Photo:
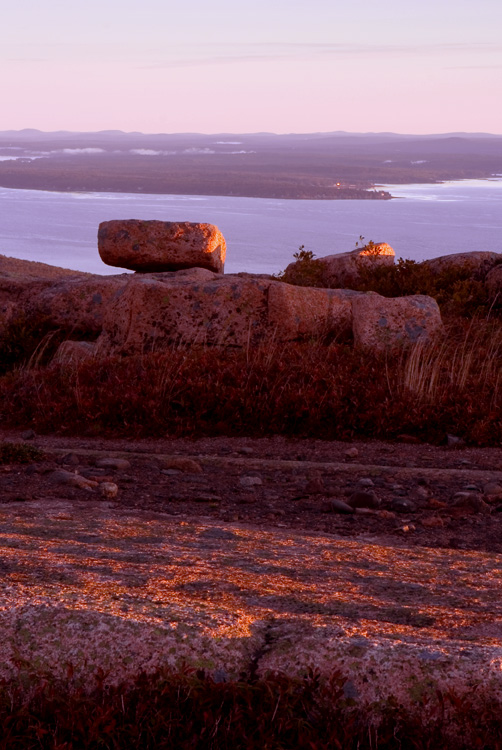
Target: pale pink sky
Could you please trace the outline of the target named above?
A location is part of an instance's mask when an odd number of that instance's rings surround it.
[[[240,132],[385,131],[423,133],[455,131],[480,131],[502,133],[502,3],[498,0],[416,0],[412,3],[401,0],[312,0],[295,5],[291,0],[214,0],[210,4],[205,0],[85,0],[17,0],[2,11],[0,35],[0,130],[28,128],[78,130],[122,129],[149,132]]]

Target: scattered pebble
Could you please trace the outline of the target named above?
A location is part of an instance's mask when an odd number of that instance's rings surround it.
[[[249,487],[260,486],[264,483],[261,478],[256,476],[241,476],[239,480],[240,485],[244,487]]]
[[[69,472],[64,470],[56,470],[49,476],[52,483],[76,487],[79,488],[89,490],[93,489],[98,486],[98,483],[76,473]]]
[[[353,447],[348,449],[344,452],[344,456],[347,458],[355,458],[359,456],[359,451],[357,448]]]
[[[396,518],[396,513],[388,510],[382,509],[384,510],[381,510],[377,511],[377,515],[381,518],[386,520],[390,520]]]
[[[118,493],[118,487],[115,483],[111,482],[103,482],[99,484],[99,492],[101,496],[108,499],[112,499],[117,497]]]
[[[120,458],[115,458],[109,457],[107,458],[103,458],[96,460],[95,465],[99,468],[111,469],[122,470],[128,470],[131,466],[130,462],[126,459]]]
[[[443,509],[447,507],[446,503],[436,499],[437,498],[430,498],[427,504],[427,508],[432,509]]]
[[[374,482],[371,478],[363,477],[358,480],[357,484],[361,487],[372,487],[374,486]]]
[[[398,497],[400,498],[392,498],[390,504],[390,509],[398,513],[412,513],[416,512],[417,508],[415,503],[409,499]]]
[[[444,527],[445,523],[441,517],[437,516],[432,516],[428,517],[424,517],[421,521],[422,526],[428,528],[439,528]]]
[[[231,531],[215,527],[206,529],[199,534],[199,537],[212,539],[225,540],[233,540],[237,538],[237,535],[232,532]]]
[[[465,441],[461,438],[457,436],[449,435],[447,435],[447,446],[451,448],[454,447],[461,447],[465,445]]]
[[[334,512],[344,514],[355,514],[355,509],[342,500],[334,498],[330,498],[332,499],[327,500],[323,507],[327,512]]]
[[[324,484],[322,480],[318,478],[311,478],[308,482],[305,488],[305,492],[310,495],[313,494],[321,494],[325,493],[326,489]]]
[[[418,499],[424,500],[428,498],[429,496],[429,492],[425,487],[421,486],[420,486],[416,489],[415,493]]]
[[[491,482],[483,485],[483,491],[484,495],[489,497],[492,499],[497,499],[502,498],[502,487],[499,483]]]
[[[76,466],[80,464],[80,460],[77,454],[71,452],[62,457],[61,462],[62,465],[71,465]]]
[[[453,498],[453,505],[456,507],[469,509],[475,512],[490,513],[490,506],[486,503],[484,501],[480,493],[476,492],[461,491],[456,493]]]
[[[161,463],[164,471],[175,470],[184,473],[198,474],[203,473],[202,465],[194,460],[187,457],[180,456],[178,457],[171,457],[166,459],[162,459]]]
[[[351,494],[347,502],[348,505],[353,508],[364,508],[377,509],[380,505],[380,501],[375,492],[373,491],[367,491],[359,490]]]

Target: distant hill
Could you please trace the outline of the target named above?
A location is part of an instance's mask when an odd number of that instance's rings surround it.
[[[502,136],[483,133],[453,133],[429,135],[382,133],[350,133],[342,132],[280,135],[271,133],[234,134],[207,134],[193,133],[159,134],[128,133],[114,130],[89,133],[57,132],[47,133],[32,129],[0,132],[0,187],[81,191],[197,194],[284,198],[353,198],[384,199],[390,196],[376,186],[384,184],[429,183],[452,179],[485,178],[502,173]]]

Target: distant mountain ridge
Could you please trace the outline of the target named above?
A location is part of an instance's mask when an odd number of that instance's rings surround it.
[[[26,137],[41,136],[45,137],[102,136],[134,136],[155,137],[184,137],[189,136],[212,137],[237,137],[268,136],[278,138],[295,137],[305,139],[315,137],[346,136],[362,138],[369,137],[385,137],[409,139],[420,139],[458,137],[476,138],[480,137],[497,138],[502,138],[502,134],[482,132],[457,131],[442,133],[419,134],[405,133],[399,133],[391,131],[372,131],[362,132],[337,130],[339,131],[316,131],[309,133],[276,133],[269,131],[261,131],[249,133],[232,133],[228,132],[208,133],[192,132],[160,133],[145,133],[141,131],[124,131],[116,129],[108,129],[97,131],[44,131],[33,128],[23,128],[25,129],[0,131],[0,138],[7,137]]]

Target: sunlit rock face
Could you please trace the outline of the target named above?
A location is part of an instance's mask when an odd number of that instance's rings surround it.
[[[393,298],[386,298],[372,292],[352,298],[354,345],[360,349],[376,351],[386,351],[419,343],[423,344],[431,341],[443,332],[443,325],[438,304],[432,297],[421,295]]]
[[[195,267],[202,267],[218,273],[223,273],[226,253],[225,239],[217,227],[206,223],[172,222],[129,220],[112,220],[100,224],[98,234],[98,248],[102,261],[108,265],[143,272],[175,271]]]
[[[322,257],[314,260],[319,270],[318,281],[320,286],[336,289],[349,287],[359,280],[361,269],[384,265],[393,265],[395,260],[395,253],[391,246],[386,243],[371,243],[370,245],[347,252]],[[285,273],[287,282],[297,283],[303,272],[302,261],[296,261],[288,266]]]

